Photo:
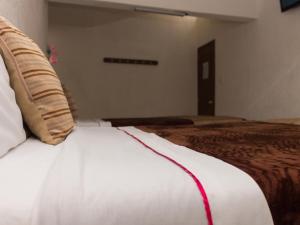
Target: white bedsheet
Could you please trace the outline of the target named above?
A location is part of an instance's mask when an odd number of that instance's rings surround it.
[[[10,152],[5,156],[0,159],[0,225],[29,225],[30,223],[32,210],[36,202],[41,187],[51,166],[63,145],[56,146],[52,146],[44,144],[34,139],[29,139],[20,146]]]
[[[77,128],[78,127],[112,127],[112,126],[111,122],[102,120],[100,119],[95,119],[91,120],[80,120],[76,121]]]
[[[188,174],[177,166],[149,150],[137,141],[116,128],[86,127],[78,127],[68,138],[61,147],[59,154],[48,173],[47,177],[44,181],[32,213],[32,225],[173,225],[208,225],[202,198],[195,183]],[[148,134],[134,128],[123,128],[159,152],[170,157],[183,165],[196,175],[203,185],[207,193],[215,225],[273,225],[272,218],[265,198],[258,186],[248,175],[234,167],[216,159],[173,144],[153,134]],[[40,187],[42,180],[36,181],[32,179],[35,189]],[[31,207],[33,200],[22,198],[31,202],[25,207]],[[13,199],[17,188],[9,194]],[[24,223],[8,223],[4,225],[19,225]],[[37,190],[31,193],[35,199]],[[14,210],[12,202],[9,210]],[[32,175],[42,177],[40,173]],[[44,167],[43,177],[47,171]],[[0,216],[6,216],[2,211]]]

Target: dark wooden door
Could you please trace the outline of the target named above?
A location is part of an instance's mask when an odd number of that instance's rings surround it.
[[[198,115],[215,115],[215,41],[213,41],[203,46],[198,49]]]

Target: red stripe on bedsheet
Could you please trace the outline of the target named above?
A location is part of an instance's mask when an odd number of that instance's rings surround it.
[[[204,206],[205,208],[208,225],[213,225],[213,220],[209,202],[206,192],[203,186],[198,178],[189,170],[184,166],[175,160],[170,157],[163,154],[157,151],[145,143],[137,137],[126,131],[119,128],[116,128],[119,130],[123,132],[134,139],[141,144],[146,148],[150,150],[156,154],[166,159],[174,164],[180,168],[190,176],[193,180],[197,186],[198,189],[202,197]]]

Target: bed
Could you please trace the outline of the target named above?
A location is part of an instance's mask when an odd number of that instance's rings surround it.
[[[273,224],[272,217],[275,225],[298,225],[300,221],[299,203],[300,199],[300,127],[296,125],[280,124],[248,121],[201,125],[161,126],[113,127],[93,121],[80,123],[63,144],[55,146],[46,145],[32,138],[13,150],[0,160],[0,187],[0,198],[4,200],[0,204],[0,225],[31,225],[87,224],[98,224],[100,220],[103,225],[134,224],[164,225],[173,224],[221,224],[265,225]],[[8,176],[6,171],[10,171]]]
[[[75,129],[64,142],[56,146],[47,145],[31,138],[10,152],[0,160],[0,193],[1,197],[0,208],[0,225],[56,225],[65,224],[80,225],[84,224],[97,225],[141,224],[146,225],[196,225],[203,224],[230,225],[234,224],[253,225],[273,225],[269,207],[261,190],[251,177],[236,167],[210,156],[193,151],[185,147],[174,144],[156,135],[148,133],[133,127],[116,128],[112,127],[82,126]]]
[[[105,121],[110,122],[113,127],[136,126],[141,126],[162,125],[168,126],[191,125],[196,125],[213,124],[231,122],[236,122],[245,121],[245,119],[237,117],[221,116],[171,116],[169,117],[158,117],[136,118],[120,118],[102,119]]]
[[[273,123],[289,124],[300,125],[300,118],[286,118],[282,119],[274,119],[266,120],[266,122]]]

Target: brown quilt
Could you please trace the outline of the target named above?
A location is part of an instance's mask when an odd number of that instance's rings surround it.
[[[258,183],[265,195],[271,209],[275,225],[300,225],[300,126],[283,124],[276,124],[257,122],[244,122],[238,123],[215,124],[198,126],[179,126],[175,127],[167,126],[146,126],[138,128],[148,132],[152,132],[176,144],[185,146],[196,151],[204,153],[220,159],[237,167],[249,174]]]

